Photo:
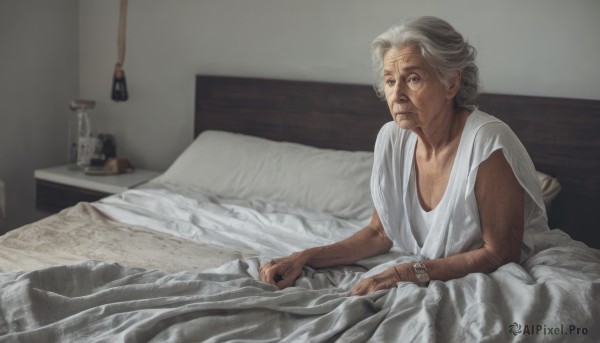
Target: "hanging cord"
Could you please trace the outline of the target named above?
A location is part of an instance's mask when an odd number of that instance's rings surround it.
[[[117,102],[128,100],[128,94],[124,70],[122,69],[125,58],[125,42],[126,28],[127,6],[127,0],[120,0],[119,26],[118,35],[118,60],[115,66],[112,88],[112,92],[111,99]]]

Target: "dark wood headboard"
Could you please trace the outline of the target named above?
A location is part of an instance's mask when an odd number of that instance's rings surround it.
[[[361,85],[210,76],[196,76],[195,136],[205,130],[220,130],[247,134],[279,141],[295,142],[323,148],[372,151],[377,133],[383,124],[391,119],[385,102],[377,98],[372,87],[368,85]],[[557,227],[593,247],[600,248],[600,235],[597,220],[600,209],[600,101],[490,94],[482,94],[478,102],[481,110],[494,115],[508,124],[522,141],[532,158],[537,169],[557,178],[563,189],[552,205],[549,221],[552,228]]]

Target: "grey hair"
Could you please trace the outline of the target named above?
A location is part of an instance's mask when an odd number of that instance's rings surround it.
[[[454,76],[456,71],[460,71],[461,78],[460,87],[454,99],[455,106],[473,105],[478,95],[479,81],[479,72],[475,60],[477,54],[476,49],[464,40],[463,36],[459,33],[448,23],[440,18],[429,16],[404,19],[399,25],[393,26],[376,38],[373,42],[371,48],[373,64],[377,79],[374,89],[379,97],[384,98],[383,69],[383,58],[386,52],[393,48],[398,48],[406,46],[414,46],[420,49],[422,56],[436,71],[438,78],[443,84],[448,85],[448,81]]]

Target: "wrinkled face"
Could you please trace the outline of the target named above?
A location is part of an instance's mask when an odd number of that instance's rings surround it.
[[[385,96],[392,118],[401,128],[413,130],[427,125],[439,115],[444,115],[446,111],[451,110],[454,93],[446,86],[440,82],[434,70],[421,55],[420,49],[410,46],[399,48],[392,48],[383,56],[383,76]]]

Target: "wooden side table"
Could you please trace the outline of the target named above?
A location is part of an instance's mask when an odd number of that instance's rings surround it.
[[[135,187],[148,181],[160,175],[162,172],[142,169],[136,169],[126,174],[98,176],[87,175],[80,169],[74,165],[64,165],[48,168],[35,170],[34,175],[36,182],[36,209],[55,213],[63,209],[74,205],[81,201],[90,202],[96,201],[107,196],[113,195]]]

